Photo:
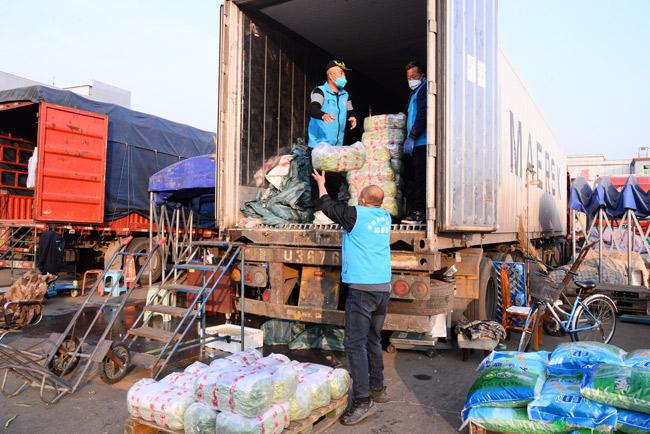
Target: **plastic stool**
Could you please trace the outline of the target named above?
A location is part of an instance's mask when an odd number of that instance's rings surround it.
[[[93,274],[97,276],[96,278],[100,277],[103,271],[104,270],[98,269],[91,269],[84,272],[82,281],[81,296],[83,297],[85,293],[87,278],[88,274]],[[98,286],[98,293],[101,295],[103,292],[101,282]]]
[[[122,293],[128,291],[125,283],[124,274],[122,271],[110,271],[105,274],[103,282],[104,289],[104,293],[109,293],[113,296],[116,297]]]

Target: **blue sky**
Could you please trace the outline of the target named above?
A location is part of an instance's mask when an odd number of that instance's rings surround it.
[[[650,0],[615,0],[500,0],[500,37],[502,46],[515,65],[561,143],[572,153],[601,153],[610,158],[630,158],[636,155],[639,146],[650,146],[650,25]]]
[[[132,108],[214,131],[216,122],[216,68],[218,44],[218,0],[194,0],[190,2],[159,0],[92,2],[85,0],[0,1],[0,15],[4,24],[0,27],[0,70],[60,86],[77,85],[95,79],[128,89],[132,92]],[[650,146],[649,110],[650,94],[650,27],[646,24],[650,13],[650,0],[627,0],[623,2],[611,0],[500,0],[500,31],[501,43],[539,104],[560,141],[572,153],[603,153],[609,158],[629,158],[636,154],[638,146]]]

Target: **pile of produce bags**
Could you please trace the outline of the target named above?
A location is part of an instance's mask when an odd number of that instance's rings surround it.
[[[393,217],[399,217],[402,199],[401,192],[401,186],[396,181],[401,182],[399,176],[402,166],[401,159],[401,146],[405,137],[406,116],[401,113],[368,117],[364,121],[364,133],[362,137],[362,141],[366,154],[363,166],[347,172],[347,180],[350,187],[350,199],[349,204],[353,206],[358,204],[359,193],[368,185],[376,185],[384,189],[384,201],[382,205]]]
[[[558,433],[575,434],[586,432],[601,433],[650,434],[650,350],[639,350],[628,353],[617,347],[597,342],[575,342],[560,344],[550,355],[546,352],[531,353],[495,352],[488,356],[479,367],[480,376],[470,390],[463,413],[464,425],[470,422],[489,430],[527,434]],[[486,371],[493,374],[486,379]],[[543,379],[543,388],[538,388]]]
[[[331,400],[344,397],[350,385],[350,375],[343,369],[335,369],[322,365],[296,362],[283,355],[273,353],[264,358],[258,350],[249,350],[216,360],[208,365],[196,361],[182,372],[172,373],[159,382],[149,379],[144,379],[136,383],[127,394],[128,410],[131,415],[153,422],[163,427],[174,429],[184,429],[187,434],[227,433],[236,434],[252,433],[279,434],[293,421],[308,417],[315,410],[329,404]]]

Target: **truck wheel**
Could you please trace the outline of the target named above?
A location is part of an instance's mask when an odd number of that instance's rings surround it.
[[[476,320],[494,320],[496,314],[497,302],[497,287],[495,275],[493,268],[493,260],[484,255],[480,263],[479,274],[479,298],[471,303],[468,309],[469,318]]]
[[[140,281],[143,284],[147,285],[159,280],[162,274],[162,258],[159,250],[151,259],[149,266],[152,272],[151,277],[153,282],[149,282],[149,271],[147,266],[143,272]],[[130,253],[147,253],[149,249],[149,239],[144,237],[133,238],[126,250]],[[136,273],[140,271],[141,266],[145,261],[146,257],[134,257],[135,263]]]

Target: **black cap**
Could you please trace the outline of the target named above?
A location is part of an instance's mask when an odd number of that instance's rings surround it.
[[[339,60],[330,60],[327,65],[326,70],[326,71],[333,67],[339,67],[345,71],[350,71],[352,70],[347,67],[346,67],[345,63]]]

